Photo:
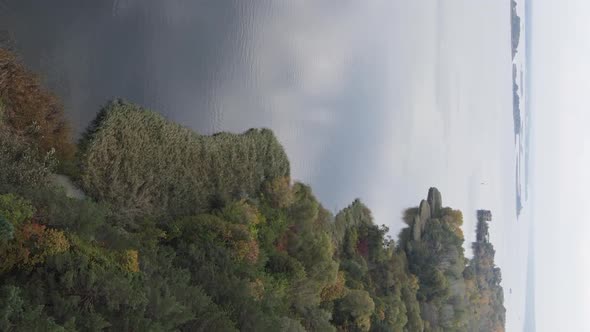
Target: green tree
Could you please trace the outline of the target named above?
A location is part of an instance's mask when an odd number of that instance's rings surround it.
[[[1,243],[5,243],[10,240],[14,239],[14,226],[1,215],[0,216],[0,246],[2,245]]]
[[[51,172],[55,165],[55,159],[51,150],[45,153],[40,152],[38,148],[30,143],[25,139],[17,135],[5,126],[0,124],[0,185],[29,186],[39,186],[47,183]]]
[[[361,290],[351,290],[343,299],[338,302],[337,307],[337,319],[342,326],[352,329],[354,331],[369,331],[371,327],[371,316],[373,313],[375,308],[375,304],[368,292]]]
[[[121,211],[132,215],[153,213],[171,216],[186,216],[204,212],[211,206],[236,198],[257,197],[263,183],[278,178],[289,177],[289,164],[283,149],[270,130],[250,130],[240,135],[221,133],[211,136],[201,136],[185,128],[167,121],[161,116],[138,106],[115,100],[102,109],[80,142],[81,183],[88,194],[98,200],[109,202]]]
[[[27,221],[31,220],[35,212],[35,211],[30,202],[16,195],[12,194],[7,194],[3,195],[0,195],[0,215],[4,216],[8,220],[15,226],[17,226]]]
[[[39,332],[58,332],[75,331],[69,326],[60,326],[54,322],[52,318],[46,316],[42,305],[34,305],[23,298],[21,289],[11,285],[4,285],[0,290],[0,330],[4,331]]]

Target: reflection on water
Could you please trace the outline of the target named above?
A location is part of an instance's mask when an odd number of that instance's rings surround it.
[[[474,210],[483,207],[493,210],[497,222],[492,229],[492,241],[498,244],[498,265],[505,266],[505,284],[513,282],[506,248],[516,235],[511,232],[515,209],[511,82],[509,2],[474,3],[470,0],[409,2],[403,1],[346,2],[199,1],[118,0],[114,1],[60,1],[4,0],[0,2],[0,29],[9,29],[26,62],[44,73],[49,84],[64,97],[69,115],[81,131],[105,101],[117,96],[143,104],[205,134],[221,130],[242,131],[251,127],[270,127],[276,132],[291,158],[294,177],[311,184],[328,209],[340,209],[359,196],[373,209],[378,224],[389,224],[394,232],[401,228],[400,215],[403,208],[414,205],[428,187],[436,186],[445,192],[446,204],[463,209],[467,229],[474,229]],[[507,298],[509,328],[514,310]],[[474,238],[467,232],[467,244]]]

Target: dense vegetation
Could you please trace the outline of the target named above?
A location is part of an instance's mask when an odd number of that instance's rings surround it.
[[[320,205],[309,186],[290,181],[289,165],[283,150],[270,130],[251,130],[241,135],[225,134],[203,137],[164,120],[161,116],[119,100],[106,105],[80,141],[74,169],[68,168],[90,199],[71,198],[51,181],[51,173],[71,157],[51,151],[73,151],[62,130],[53,130],[53,122],[37,123],[45,136],[31,135],[22,128],[37,121],[12,103],[10,117],[0,123],[0,331],[444,331],[503,331],[504,311],[499,269],[494,266],[494,250],[487,237],[487,214],[480,218],[473,260],[464,257],[461,212],[443,207],[440,193],[433,187],[419,207],[406,210],[404,219],[407,225],[396,242],[388,236],[388,228],[375,225],[369,209],[358,199],[334,216]],[[38,88],[20,97],[37,99]],[[9,120],[17,116],[22,124]]]
[[[114,204],[121,211],[134,215],[140,213],[172,216],[197,214],[204,211],[212,200],[225,200],[238,197],[254,197],[264,180],[289,176],[289,163],[283,149],[270,130],[250,130],[241,135],[222,133],[211,136],[200,136],[186,128],[168,122],[158,114],[121,101],[114,101],[102,109],[80,143],[81,183],[86,192],[98,200]]]

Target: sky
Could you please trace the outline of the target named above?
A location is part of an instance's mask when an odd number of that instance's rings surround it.
[[[588,204],[590,181],[590,132],[587,127],[590,122],[590,60],[590,3],[583,0],[559,1],[535,0],[533,10],[533,90],[532,107],[534,114],[534,199],[533,206],[535,211],[536,301],[537,331],[590,331],[590,287],[588,283],[590,279],[590,243],[587,238],[590,233],[590,220],[584,209]]]
[[[512,190],[510,89],[504,88],[510,74],[509,53],[505,49],[509,43],[508,4],[491,1],[474,2],[466,0],[409,2],[403,1],[312,1],[280,2],[263,0],[245,5],[243,1],[186,1],[124,0],[99,2],[66,0],[44,5],[32,0],[1,0],[0,25],[13,32],[26,61],[46,74],[46,78],[64,96],[67,112],[80,132],[109,98],[121,97],[142,104],[200,132],[209,133],[221,130],[243,131],[251,127],[271,127],[290,155],[294,178],[311,184],[326,208],[337,211],[359,197],[370,206],[378,223],[390,225],[394,234],[401,228],[400,217],[403,209],[418,204],[432,185],[440,188],[448,205],[464,209],[471,229],[475,209],[483,207],[495,210],[500,219],[512,220],[511,207],[512,197],[502,193]]]
[[[360,197],[373,212],[376,223],[388,225],[395,236],[401,227],[402,209],[418,205],[432,185],[440,188],[444,204],[464,211],[466,243],[474,239],[475,209],[492,209],[494,216],[490,237],[497,250],[497,264],[503,268],[504,288],[515,288],[515,295],[506,299],[509,332],[515,328],[524,309],[524,293],[526,277],[527,225],[515,223],[514,146],[512,110],[509,1],[485,0],[413,1],[391,0],[355,1],[244,1],[74,0],[64,0],[42,3],[32,0],[0,0],[0,28],[11,30],[27,64],[43,73],[47,82],[64,97],[67,112],[80,132],[109,98],[121,97],[156,110],[172,120],[206,134],[221,130],[240,132],[252,127],[268,127],[274,130],[291,159],[293,178],[310,184],[327,209],[335,212]]]

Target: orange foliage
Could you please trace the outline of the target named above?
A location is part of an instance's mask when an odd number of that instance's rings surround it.
[[[62,106],[54,95],[43,88],[38,77],[24,68],[14,55],[6,50],[0,49],[0,100],[2,116],[6,123],[20,134],[35,141],[45,153],[55,148],[59,157],[63,159],[69,159],[73,157],[74,149],[70,134],[70,129],[64,118]]]
[[[336,280],[334,284],[329,285],[322,290],[321,295],[321,302],[332,301],[340,298],[344,295],[345,287],[345,276],[343,271],[339,271]]]
[[[27,223],[18,229],[13,240],[6,244],[0,247],[0,256],[1,260],[0,267],[0,271],[6,271],[10,270],[16,266],[29,267],[44,262],[47,257],[61,253],[69,250],[70,246],[69,242],[62,231],[51,229],[47,229],[46,226],[36,223]]]

